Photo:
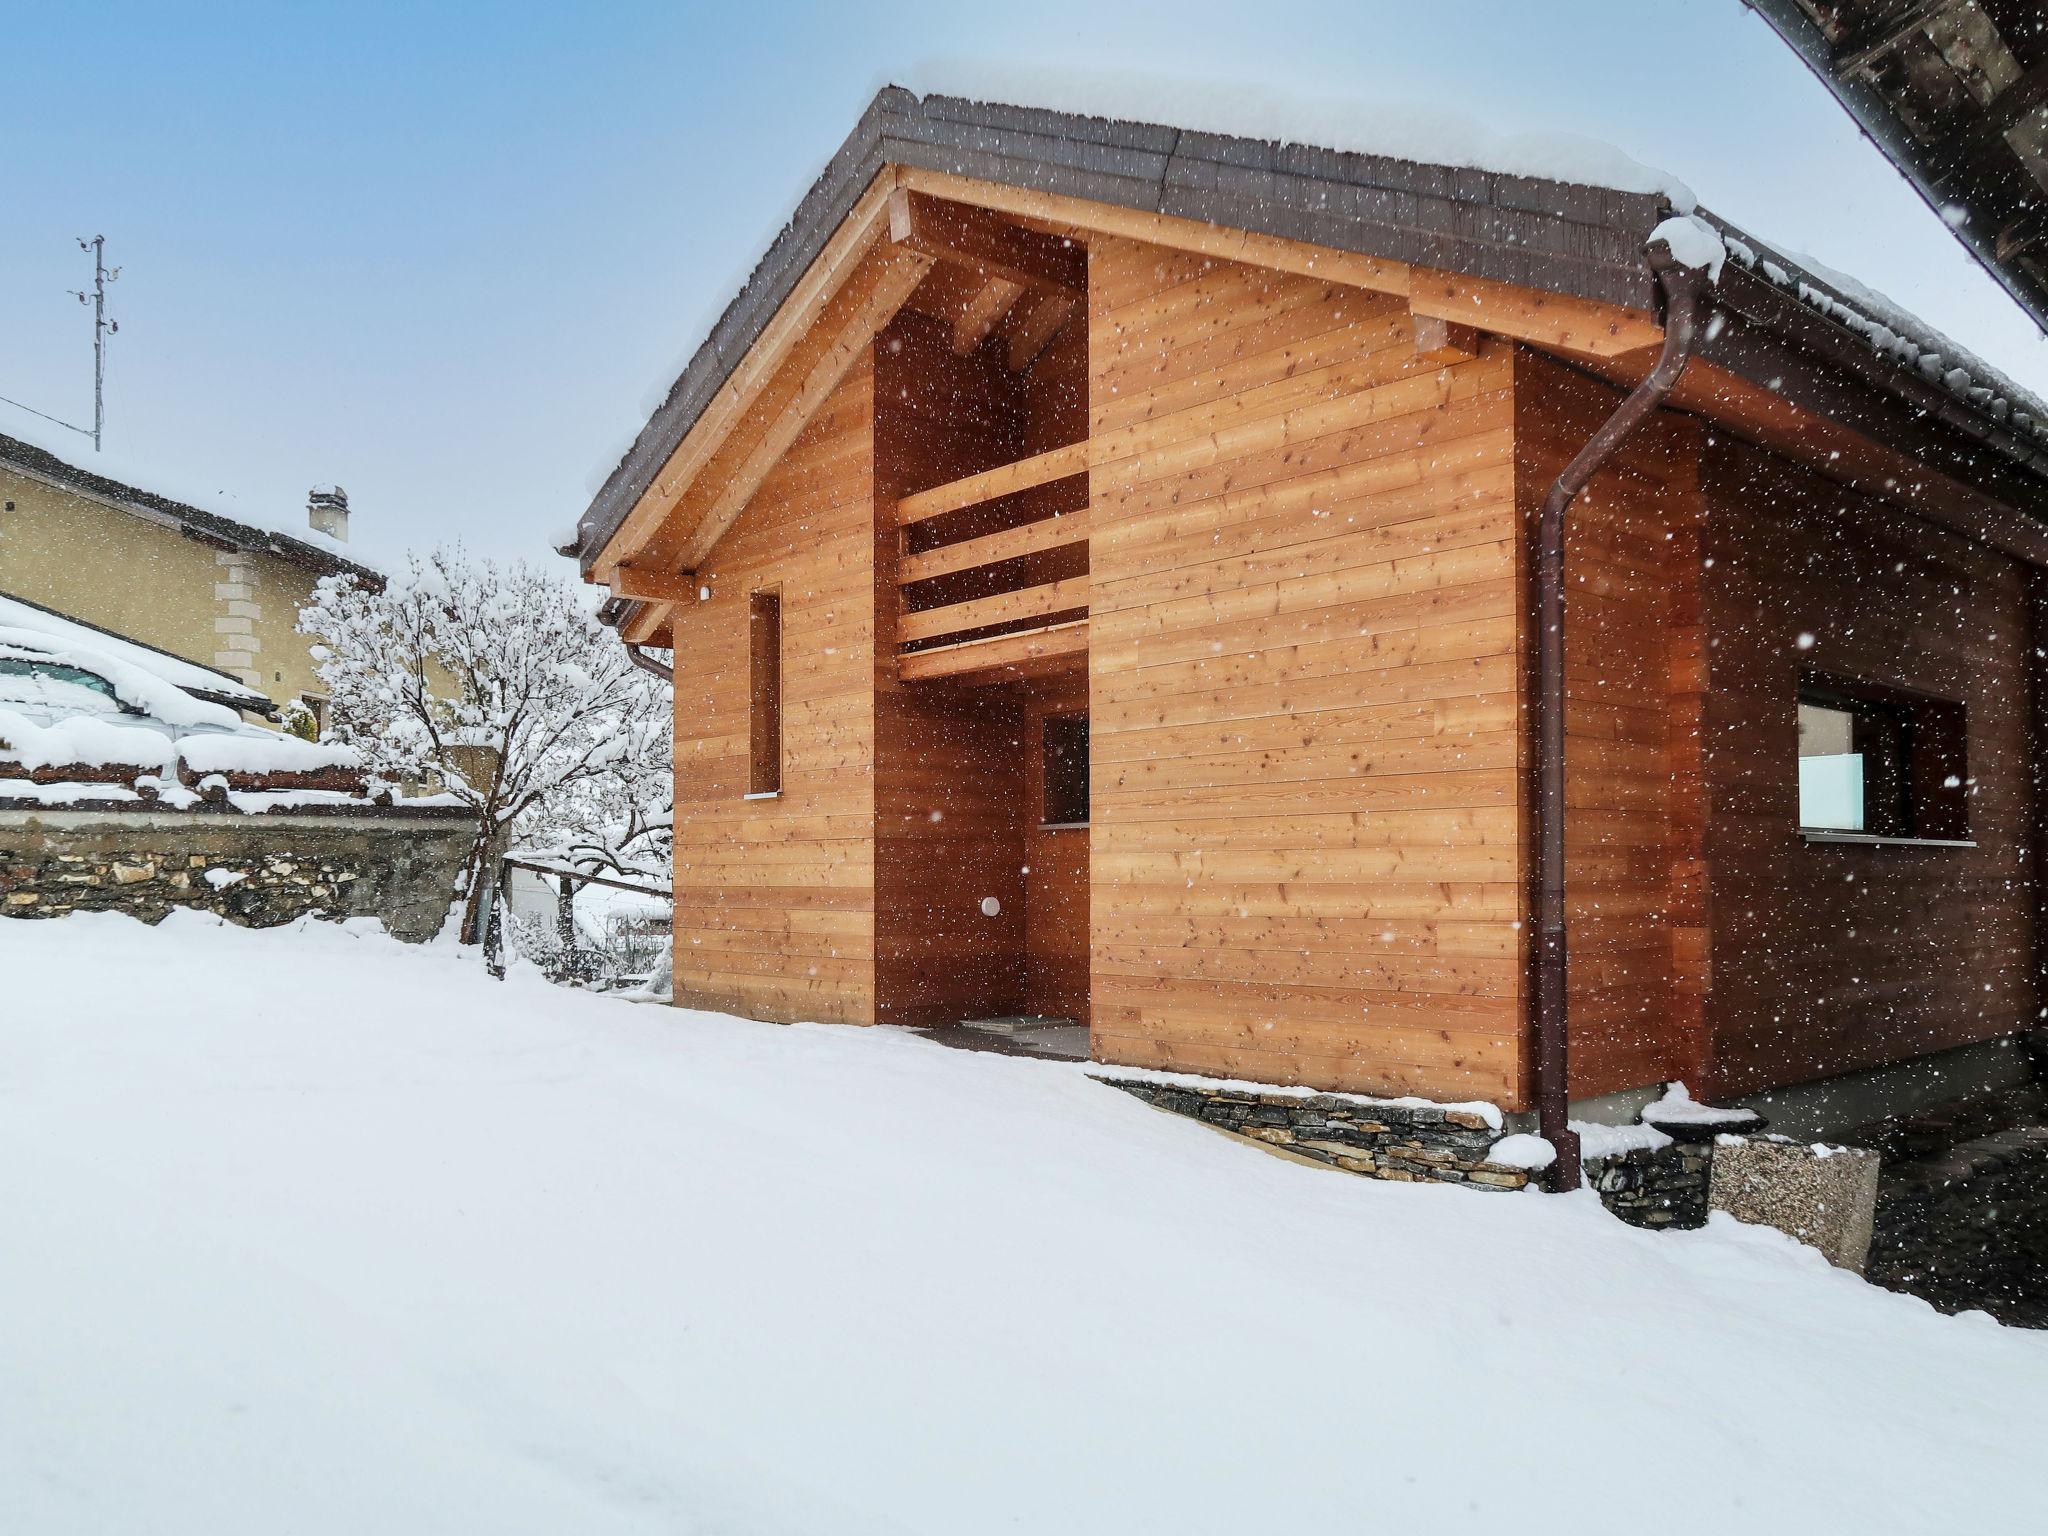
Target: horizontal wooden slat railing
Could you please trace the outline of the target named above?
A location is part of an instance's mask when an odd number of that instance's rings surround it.
[[[907,680],[1009,676],[1086,650],[1089,579],[1083,574],[903,613],[899,623],[899,676]],[[908,552],[909,530],[939,517],[1086,474],[1092,446],[1084,440],[905,497],[896,504],[900,539],[906,547],[898,562],[899,587],[979,570],[1028,557],[1088,545],[1090,523],[1088,509],[1054,511],[1014,527]]]
[[[1085,472],[1089,465],[1090,445],[1084,440],[902,498],[898,503],[898,522],[905,526]]]
[[[1028,618],[1047,617],[1086,608],[1090,592],[1087,577],[1045,583],[987,597],[903,615],[899,624],[899,639],[907,643],[937,638]]]
[[[901,557],[898,580],[908,583],[1089,541],[1089,514],[1085,509],[1050,517],[1006,531],[938,547],[923,553]]]

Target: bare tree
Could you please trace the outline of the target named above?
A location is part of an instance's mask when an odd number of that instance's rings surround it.
[[[476,941],[479,901],[498,858],[516,834],[545,827],[613,846],[624,829],[667,824],[671,712],[669,688],[633,665],[622,647],[588,612],[576,591],[522,562],[506,564],[470,557],[459,546],[410,559],[408,573],[379,592],[347,575],[323,578],[299,620],[330,698],[329,736],[361,749],[372,772],[397,782],[433,778],[473,808],[478,837],[464,869],[464,938]],[[659,795],[658,803],[642,807],[637,797]]]

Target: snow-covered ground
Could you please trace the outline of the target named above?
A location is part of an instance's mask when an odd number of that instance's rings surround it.
[[[258,935],[180,914],[153,931],[113,916],[0,926],[0,1529],[26,1533],[423,1533],[1180,1531],[1857,1532],[2043,1529],[2048,1496],[2033,1445],[2048,1422],[2048,1341],[1865,1286],[1775,1233],[1722,1221],[1699,1234],[1641,1234],[1592,1201],[1375,1183],[1273,1160],[1088,1081],[1079,1067],[948,1051],[899,1032],[769,1026],[488,979],[457,956],[324,925]]]

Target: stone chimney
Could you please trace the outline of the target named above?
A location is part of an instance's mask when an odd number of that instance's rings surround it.
[[[348,499],[345,490],[337,486],[329,488],[316,487],[309,492],[307,515],[310,527],[316,532],[327,535],[341,542],[347,542],[349,515]]]

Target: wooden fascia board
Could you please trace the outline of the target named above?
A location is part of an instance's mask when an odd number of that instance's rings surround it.
[[[1643,311],[1238,229],[908,166],[897,169],[899,187],[1004,213],[1343,284],[1406,299],[1415,312],[1570,353],[1595,357],[1620,355],[1660,344],[1663,330],[1654,317]]]
[[[603,584],[662,525],[699,472],[759,398],[820,313],[886,233],[888,195],[896,185],[896,168],[885,165],[761,334],[592,561],[587,579]]]
[[[901,308],[929,269],[931,257],[892,248],[869,253],[862,270],[839,296],[853,300],[837,325],[822,316],[814,335],[823,342],[814,356],[800,351],[791,363],[809,362],[787,404],[766,424],[765,430],[697,517],[684,521],[689,530],[680,549],[680,564],[691,569],[700,565],[850,369]]]

